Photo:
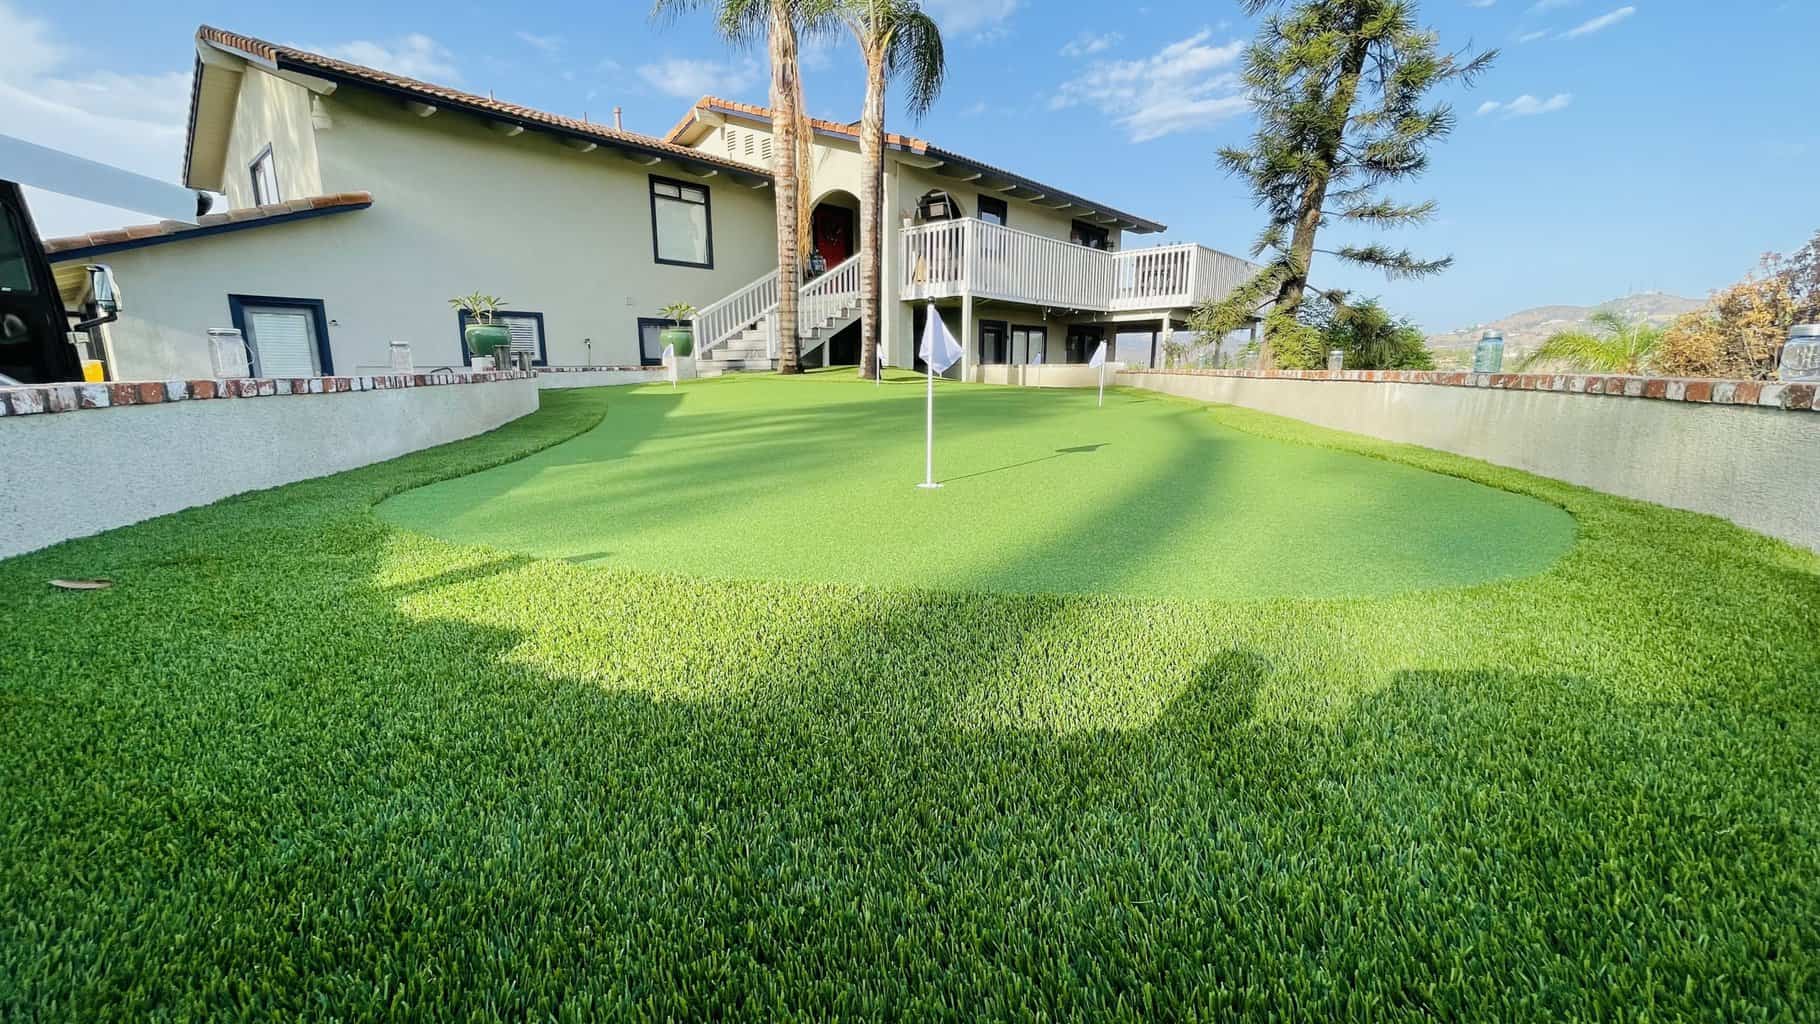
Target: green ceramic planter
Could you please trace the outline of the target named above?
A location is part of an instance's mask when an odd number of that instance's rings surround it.
[[[675,354],[680,358],[685,358],[691,356],[693,351],[693,337],[692,328],[685,326],[677,326],[663,329],[660,333],[660,344],[667,346],[674,346]]]
[[[499,325],[471,324],[464,329],[464,336],[471,354],[475,356],[494,356],[497,352],[510,349],[510,333],[506,327]]]

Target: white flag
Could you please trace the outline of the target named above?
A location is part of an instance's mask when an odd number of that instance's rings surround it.
[[[675,354],[674,345],[670,344],[665,347],[661,356],[662,364],[667,366],[675,364]]]
[[[1040,352],[1037,352],[1032,361],[1033,365],[1042,365],[1044,357],[1044,353]]]
[[[1101,367],[1105,365],[1106,360],[1107,346],[1103,340],[1094,352],[1088,363],[1089,367]]]
[[[961,359],[962,353],[960,346],[946,326],[942,317],[932,308],[929,313],[918,354],[931,368],[934,373],[940,374]]]

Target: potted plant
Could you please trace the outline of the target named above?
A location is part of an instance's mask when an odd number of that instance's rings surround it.
[[[451,306],[468,314],[469,320],[463,332],[472,360],[479,369],[478,360],[486,360],[491,364],[488,368],[497,367],[498,361],[494,354],[503,351],[509,351],[511,342],[509,330],[503,325],[495,323],[496,317],[506,301],[498,297],[476,292],[470,295],[448,299]]]
[[[672,325],[663,329],[660,333],[660,343],[673,347],[677,358],[691,357],[693,353],[693,331],[691,323],[697,312],[696,307],[683,301],[664,306],[659,312],[663,318],[672,321]]]

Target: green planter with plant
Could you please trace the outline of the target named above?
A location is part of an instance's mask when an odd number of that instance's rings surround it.
[[[499,313],[506,301],[500,298],[477,292],[469,295],[448,300],[451,306],[467,314],[468,322],[462,331],[471,357],[492,359],[496,369],[501,365],[497,355],[510,352],[511,340],[509,330],[503,325],[496,322]]]
[[[675,354],[678,358],[692,357],[694,345],[692,322],[697,312],[697,308],[689,304],[679,302],[663,307],[660,311],[661,316],[674,324],[660,331],[660,342],[666,346],[673,346]]]

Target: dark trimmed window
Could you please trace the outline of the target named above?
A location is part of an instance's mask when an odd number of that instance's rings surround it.
[[[275,159],[272,146],[268,144],[249,166],[254,206],[261,206],[282,202],[275,165]]]
[[[986,222],[1003,226],[1008,225],[1008,205],[1004,200],[983,195],[979,195],[978,199],[979,219]]]
[[[1105,250],[1109,248],[1109,231],[1104,227],[1076,220],[1071,223],[1071,242],[1094,249]]]
[[[980,348],[980,361],[982,365],[1001,365],[1009,362],[1008,323],[1001,321],[980,321],[979,326]]]
[[[522,353],[530,355],[532,366],[548,366],[546,340],[543,313],[533,311],[499,311],[494,315],[494,325],[506,327],[511,339],[511,351],[515,354]],[[462,348],[464,360],[470,355],[466,345],[465,336],[466,329],[473,321],[468,311],[464,309],[458,312],[458,326],[462,335]]]
[[[713,253],[710,196],[706,187],[652,174],[650,178],[654,255],[655,261],[660,264],[709,269],[713,268]]]
[[[1018,325],[1011,328],[1010,341],[1010,357],[1012,361],[1027,365],[1036,362],[1037,358],[1045,354],[1047,345],[1047,333],[1045,327]]]

